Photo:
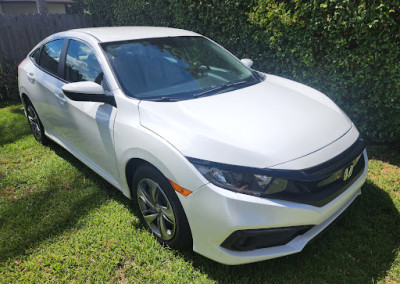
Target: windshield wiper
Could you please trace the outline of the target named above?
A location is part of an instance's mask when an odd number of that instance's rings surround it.
[[[173,102],[180,101],[181,99],[174,97],[163,96],[163,97],[148,98],[144,98],[142,99],[148,101],[165,102]]]
[[[210,93],[217,91],[222,91],[235,86],[250,83],[246,80],[241,80],[243,81],[234,82],[208,89],[202,92],[194,94],[194,97],[198,97],[203,96]]]

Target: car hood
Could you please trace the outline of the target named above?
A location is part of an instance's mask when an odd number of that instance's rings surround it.
[[[333,142],[345,134],[352,127],[352,123],[344,113],[329,99],[318,91],[304,85],[272,75],[267,75],[266,79],[260,83],[252,86],[221,94],[176,102],[164,102],[140,101],[139,108],[141,125],[165,139],[180,151],[184,156],[222,163],[261,168],[270,167],[299,158],[319,150]]]

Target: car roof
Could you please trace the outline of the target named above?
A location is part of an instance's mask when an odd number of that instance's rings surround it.
[[[193,32],[180,29],[164,27],[156,27],[134,26],[125,26],[121,27],[101,27],[87,28],[77,29],[71,30],[65,33],[74,34],[82,34],[90,35],[97,39],[100,42],[107,42],[120,41],[140,39],[149,38],[172,37],[179,36],[201,36],[198,34]]]

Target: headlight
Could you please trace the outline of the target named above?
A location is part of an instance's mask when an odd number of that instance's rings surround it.
[[[222,165],[213,165],[211,162],[206,165],[191,161],[192,163],[207,180],[220,187],[233,191],[256,196],[260,196],[272,194],[284,191],[287,185],[287,180],[275,177],[243,171],[239,171],[227,169]]]

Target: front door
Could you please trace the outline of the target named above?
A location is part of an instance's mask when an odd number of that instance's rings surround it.
[[[66,145],[69,147],[88,163],[100,170],[106,175],[118,182],[119,176],[116,163],[116,158],[114,149],[113,128],[117,109],[109,104],[94,102],[73,101],[67,98],[66,101],[66,110],[62,129],[60,130]],[[102,70],[94,52],[87,44],[76,40],[70,40],[65,61],[64,77],[67,82],[92,81],[101,84],[107,93],[108,86]]]

